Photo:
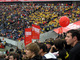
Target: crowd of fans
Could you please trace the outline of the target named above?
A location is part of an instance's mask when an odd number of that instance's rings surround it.
[[[74,60],[78,59],[76,60],[80,59],[80,30],[70,30],[66,33],[66,37],[65,34],[61,34],[63,35],[57,37],[56,39],[52,38],[46,39],[45,42],[43,42],[35,41],[34,43],[30,43],[24,47],[26,48],[24,49],[19,49],[17,46],[16,49],[11,48],[10,50],[6,50],[4,55],[0,55],[0,60]]]
[[[24,29],[26,28],[30,28],[32,25],[33,24],[39,25],[40,27],[40,33],[45,33],[47,31],[52,30],[52,29],[60,26],[59,24],[59,20],[61,16],[65,16],[69,17],[70,21],[70,23],[73,23],[79,20],[80,20],[80,10],[78,6],[79,5],[75,5],[70,3],[0,3],[0,36],[2,36],[6,37],[10,39],[17,40],[23,40],[24,38]],[[48,30],[47,28],[48,26]]]
[[[26,28],[30,28],[32,25],[33,24],[39,25],[40,27],[40,33],[44,33],[55,28],[60,27],[59,22],[59,20],[61,16],[65,16],[69,17],[70,21],[70,23],[73,23],[80,20],[80,10],[78,4],[75,5],[71,3],[0,3],[0,36],[6,37],[10,39],[17,40],[24,40],[24,31],[25,33],[24,29]],[[47,39],[46,38],[45,42],[37,42],[37,41],[33,43],[28,44],[25,48],[26,49],[19,49],[17,46],[16,49],[11,48],[10,50],[6,50],[3,55],[0,56],[0,60],[43,60],[47,59],[56,60],[69,60],[69,54],[70,50],[72,47],[68,45],[67,44],[64,38],[65,38],[65,36],[67,41],[67,38],[65,34],[64,32],[63,34],[59,35],[58,36],[55,40],[53,38]],[[77,34],[72,35],[72,38],[77,39],[73,41],[75,41],[78,39],[77,36],[78,32]],[[69,32],[67,33],[71,33],[73,32]],[[75,53],[75,55],[77,51],[78,52],[77,50]],[[73,34],[75,32],[74,30]],[[78,37],[80,35],[79,33]],[[2,44],[2,43],[0,44],[1,46]],[[50,29],[47,29],[48,28]],[[5,48],[5,45],[4,46]]]
[[[66,55],[66,51],[68,53],[70,48],[68,45],[66,45],[66,41],[65,40],[62,40],[58,37],[55,40],[52,38],[46,39],[45,42],[38,42],[38,41],[34,42],[34,43],[31,43],[26,46],[25,49],[20,49],[17,46],[16,49],[12,48],[10,50],[6,50],[3,55],[0,55],[0,60],[2,59],[2,60],[10,60],[10,59],[15,59],[15,60],[28,60],[31,59],[31,55],[34,55],[32,54],[33,50],[36,55],[36,57],[32,59],[34,60],[36,58],[37,60],[45,60],[45,59],[47,60],[47,59],[51,59],[51,60],[57,60],[57,58],[58,58],[58,60],[62,59],[62,60],[67,60],[69,56],[68,56],[69,54]],[[58,57],[56,57],[57,56],[57,53],[55,53],[53,54],[53,52],[57,52],[57,50],[55,48],[53,48],[53,45],[55,45],[57,49],[60,51],[60,53]],[[29,50],[31,50],[32,52],[30,53]],[[64,50],[64,48],[67,50]],[[64,46],[65,45],[65,47]],[[65,51],[63,52],[63,51]],[[63,38],[64,39],[64,38]],[[67,47],[68,46],[68,47]],[[34,48],[33,48],[34,47]],[[67,47],[67,48],[66,48]],[[43,50],[42,50],[43,49]],[[67,56],[67,57],[66,56]],[[65,57],[66,57],[66,58]]]

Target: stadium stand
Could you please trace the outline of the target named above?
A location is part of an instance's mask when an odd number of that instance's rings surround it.
[[[57,3],[0,3],[0,36],[2,36],[6,37],[10,39],[17,40],[23,40],[24,38],[24,29],[27,28],[31,27],[33,23],[34,24],[39,25],[40,27],[40,31],[41,29],[40,33],[44,33],[49,31],[60,26],[59,23],[59,18],[62,16],[66,16],[70,18],[70,23],[76,22],[76,21],[80,20],[80,10],[78,5],[74,5],[71,3],[66,3],[68,2],[64,3],[59,3],[55,2]]]

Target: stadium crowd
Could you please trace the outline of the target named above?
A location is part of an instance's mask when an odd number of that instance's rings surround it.
[[[73,23],[79,20],[80,20],[80,10],[77,3],[77,5],[76,5],[68,3],[0,3],[0,36],[6,37],[10,39],[17,40],[24,40],[24,29],[26,28],[30,28],[32,25],[33,24],[39,25],[40,27],[40,33],[44,33],[48,31],[58,27],[60,26],[59,23],[59,19],[61,16],[65,16],[69,17],[70,21],[70,23]],[[48,30],[47,28],[48,26]]]
[[[65,16],[69,17],[70,21],[70,23],[73,23],[80,20],[80,10],[78,4],[75,5],[70,3],[22,3],[16,2],[18,3],[0,3],[0,36],[7,37],[7,38],[12,39],[16,41],[17,40],[24,40],[24,31],[25,33],[24,29],[26,28],[30,28],[32,25],[33,24],[39,25],[40,27],[40,33],[44,33],[55,28],[60,27],[59,22],[59,20],[61,16]],[[71,30],[67,32],[66,35],[64,34],[59,35],[56,39],[50,38],[51,39],[46,39],[45,42],[39,42],[37,41],[33,43],[31,43],[26,46],[25,45],[25,49],[19,49],[17,46],[16,49],[11,48],[10,50],[6,50],[4,53],[4,55],[0,55],[0,60],[50,60],[48,59],[53,60],[80,60],[80,46],[79,48],[80,44],[80,40],[79,42],[80,38],[80,31],[76,30]],[[48,27],[49,29],[46,28]]]
[[[25,46],[25,49],[19,49],[17,46],[16,49],[11,48],[10,50],[6,50],[4,55],[2,55],[0,56],[0,60],[2,59],[3,60],[74,60],[78,59],[76,60],[80,59],[80,30],[70,30],[66,33],[66,37],[63,33],[60,37],[62,38],[59,38],[59,35],[55,40],[52,38],[46,39],[45,42],[39,42],[37,41],[33,43],[29,43],[29,44]]]
[[[34,52],[35,55],[37,56],[33,58],[33,60],[36,59],[36,60],[47,60],[47,59],[51,59],[51,60],[57,60],[57,59],[59,60],[62,59],[62,60],[67,60],[69,56],[69,54],[66,55],[66,53],[68,53],[70,48],[68,45],[66,45],[66,41],[65,40],[61,40],[58,36],[55,40],[52,38],[46,39],[45,42],[38,42],[38,41],[35,42],[34,43],[31,43],[26,46],[25,49],[20,49],[17,46],[16,49],[12,48],[10,50],[6,50],[3,55],[0,55],[0,60],[2,59],[2,60],[28,60],[31,59],[31,55],[33,55],[32,52]],[[53,47],[54,45],[57,46],[58,50]],[[60,51],[60,53],[59,53],[60,55],[58,56],[58,54],[57,55],[58,51]],[[30,49],[32,51],[31,53],[29,52]],[[64,47],[64,43],[66,47]],[[33,49],[32,47],[34,47]],[[64,48],[66,48],[64,49]],[[67,49],[65,50],[65,49]],[[53,50],[55,50],[53,51]],[[53,52],[55,52],[53,53]],[[62,36],[63,37],[63,36]],[[64,38],[63,38],[64,39]],[[67,47],[68,46],[68,47]],[[66,58],[65,58],[66,57]]]

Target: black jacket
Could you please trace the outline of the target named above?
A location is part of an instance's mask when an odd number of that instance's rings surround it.
[[[40,56],[38,55],[34,57],[28,60],[58,60],[56,59],[44,59]]]
[[[69,60],[69,56],[68,52],[64,49],[60,50],[59,49],[59,54],[58,58],[62,60]]]
[[[80,60],[80,42],[78,42],[70,51],[69,56],[69,60]]]
[[[34,57],[28,60],[42,60],[42,57],[38,55]]]

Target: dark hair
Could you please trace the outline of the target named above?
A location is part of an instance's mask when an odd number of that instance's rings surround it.
[[[78,41],[80,40],[80,31],[78,30],[70,30],[66,33],[71,33],[72,35],[72,39],[75,35],[76,36]]]
[[[38,43],[38,44],[41,50],[42,48],[43,50],[43,52],[47,52],[47,46],[43,43]]]
[[[19,60],[19,58],[18,54],[14,53],[10,53],[9,56],[13,56],[13,58]]]
[[[55,39],[57,40],[54,40],[54,44],[58,50],[62,50],[64,48],[64,44],[63,40],[59,39]]]
[[[46,42],[46,44],[50,44],[51,46],[55,44],[54,43],[50,41],[51,42]]]

